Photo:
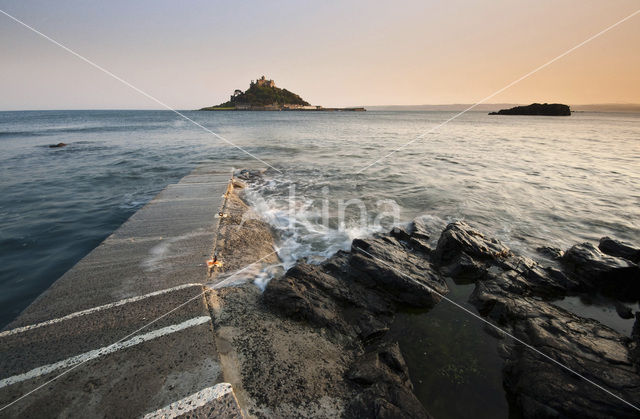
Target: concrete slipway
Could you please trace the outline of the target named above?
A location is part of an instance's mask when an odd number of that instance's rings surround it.
[[[59,279],[0,334],[0,417],[177,417],[188,414],[192,417],[222,416],[239,418],[241,414],[230,385],[223,382],[219,358],[215,345],[211,317],[204,294],[204,284],[209,282],[205,262],[212,254],[218,220],[217,214],[222,205],[231,173],[202,166],[178,182],[167,187],[75,266]]]

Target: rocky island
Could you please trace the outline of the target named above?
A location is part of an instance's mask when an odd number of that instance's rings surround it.
[[[544,103],[545,104],[534,103],[527,106],[518,106],[508,109],[504,109],[494,112],[489,113],[489,115],[519,115],[542,116],[571,116],[570,106],[556,103],[552,104]]]
[[[311,105],[300,96],[286,89],[276,87],[275,82],[263,76],[255,81],[251,81],[249,89],[243,91],[237,88],[230,97],[230,100],[216,106],[205,107],[200,109],[202,111],[237,111],[241,110],[248,111],[365,111],[364,107],[338,108],[327,108]]]

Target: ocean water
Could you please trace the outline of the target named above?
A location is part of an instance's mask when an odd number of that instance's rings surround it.
[[[448,222],[461,219],[502,240],[517,252],[550,264],[534,251],[543,245],[567,248],[575,243],[609,236],[636,243],[640,242],[640,114],[577,113],[569,117],[498,117],[471,111],[359,173],[362,169],[454,115],[450,112],[372,111],[364,113],[230,112],[189,112],[185,114],[282,171],[268,170],[263,181],[251,189],[248,196],[255,211],[272,224],[285,269],[302,256],[316,262],[349,245],[352,239],[420,217],[437,232]],[[215,164],[223,168],[264,167],[239,150],[168,111],[36,111],[32,112],[0,112],[0,327],[6,325],[43,291],[170,182],[175,182],[201,163]],[[501,386],[495,341],[480,330],[482,325],[441,304],[430,313],[403,313],[398,327],[411,327],[412,333],[398,333],[418,394],[433,407],[433,413],[448,412],[450,417],[465,417],[450,408],[451,393],[464,394],[477,409],[493,408],[492,414],[503,415],[507,408]],[[606,301],[573,299],[558,303],[598,319],[626,334],[630,329],[630,321],[621,321]],[[474,343],[476,358],[453,351],[447,345],[462,341]],[[463,287],[452,290],[452,298],[464,304],[470,290]],[[47,147],[60,141],[70,145],[59,149]]]

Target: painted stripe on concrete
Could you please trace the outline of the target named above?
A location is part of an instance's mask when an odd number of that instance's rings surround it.
[[[242,414],[235,398],[231,384],[227,383],[219,383],[214,386],[206,388],[200,391],[156,411],[147,414],[141,419],[169,419],[193,417],[205,417],[204,412],[209,417],[236,417],[241,418]]]
[[[6,378],[0,381],[0,388],[45,375],[60,369],[72,367],[75,365],[134,346],[147,341],[211,321],[211,316],[200,316],[186,321],[179,324],[169,326],[149,332],[145,334],[136,336],[124,342],[118,342],[108,346],[77,355],[55,363],[42,366],[31,370],[25,373]]]
[[[0,338],[21,333],[41,327],[50,325],[97,312],[108,309],[143,300],[152,297],[191,287],[202,287],[202,284],[194,283],[189,283],[178,286],[162,290],[139,296],[132,297],[111,303],[72,313],[62,317],[49,320],[39,323],[8,330],[0,333]]]

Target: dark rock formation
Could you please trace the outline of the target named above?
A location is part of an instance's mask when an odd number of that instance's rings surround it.
[[[55,144],[53,144],[49,145],[49,148],[61,148],[67,146],[67,144],[62,142]]]
[[[505,279],[516,292],[531,293],[534,289],[538,294],[550,297],[562,295],[569,290],[574,290],[578,288],[578,283],[554,268],[542,268],[531,259],[515,255],[505,246],[496,240],[487,238],[463,222],[457,222],[448,225],[441,236],[433,256],[434,262],[440,267],[440,271],[450,276],[458,283],[473,282],[498,275],[512,275],[513,278]],[[499,268],[499,271],[491,270],[491,267]]]
[[[325,329],[342,342],[349,341],[349,345],[363,348],[344,377],[357,387],[357,395],[348,406],[346,413],[347,417],[401,417],[418,418],[429,417],[424,408],[414,395],[406,366],[396,343],[386,341],[384,337],[398,309],[404,307],[431,308],[448,290],[447,285],[427,259],[426,244],[428,236],[419,225],[413,224],[407,229],[394,229],[390,234],[380,235],[364,240],[353,240],[351,252],[339,252],[321,265],[297,264],[282,277],[271,279],[263,295],[263,300],[271,309],[292,319],[309,323]]]
[[[564,254],[564,253],[561,249],[553,247],[547,246],[544,246],[536,248],[536,251],[540,254],[550,259],[555,260],[559,260]]]
[[[470,299],[482,315],[511,335],[507,338],[502,333],[488,325],[492,335],[503,336],[500,354],[505,360],[504,376],[505,386],[515,414],[527,418],[552,417],[636,417],[637,411],[627,403],[607,393],[609,391],[630,403],[640,399],[640,377],[634,364],[638,359],[636,343],[592,319],[583,319],[543,300],[581,289],[578,283],[558,270],[541,267],[529,259],[513,255],[506,247],[459,222],[448,226],[439,240],[434,256],[442,271],[467,280],[472,276],[477,285]],[[579,245],[566,253],[567,260],[576,261],[587,272],[587,264],[600,275],[604,271],[620,268],[621,263],[594,257],[591,248],[585,245]],[[593,383],[607,390],[596,387]]]
[[[395,227],[390,233],[353,241],[351,252],[339,252],[321,265],[298,264],[281,277],[272,279],[263,295],[263,300],[271,311],[290,319],[320,328],[346,347],[354,347],[356,353],[343,376],[356,390],[344,413],[348,417],[426,417],[427,413],[413,394],[408,372],[397,344],[388,340],[386,334],[397,310],[407,307],[429,308],[438,303],[448,290],[443,276],[449,276],[458,283],[476,283],[470,299],[480,314],[501,330],[487,324],[485,329],[500,340],[500,354],[505,362],[503,372],[505,387],[513,416],[526,418],[605,417],[637,417],[637,410],[629,404],[640,399],[640,377],[637,370],[640,359],[640,318],[630,339],[591,319],[584,319],[554,305],[548,301],[573,293],[602,288],[602,280],[622,271],[625,281],[611,282],[611,288],[622,286],[627,292],[631,288],[628,273],[637,267],[627,261],[604,255],[596,247],[585,244],[575,246],[564,254],[555,250],[550,254],[560,258],[566,271],[541,266],[531,259],[516,255],[499,241],[486,237],[463,222],[451,223],[442,233],[434,251],[428,245],[429,233],[418,222],[405,228]]]
[[[640,299],[640,268],[627,260],[603,254],[598,248],[589,243],[576,244],[563,255],[562,262],[570,273],[587,288],[599,291],[606,295],[626,301],[636,301]]]
[[[543,103],[545,104],[534,103],[527,106],[519,106],[508,109],[504,109],[497,112],[492,112],[488,115],[522,115],[545,116],[570,116],[571,112],[568,105],[560,104],[551,104]]]
[[[633,245],[615,240],[608,237],[603,237],[600,241],[598,246],[601,251],[606,254],[611,256],[620,257],[628,260],[635,263],[640,263],[640,248],[632,246]]]
[[[617,313],[621,318],[626,319],[630,319],[634,317],[633,310],[629,307],[619,302],[615,304],[615,308]]]

